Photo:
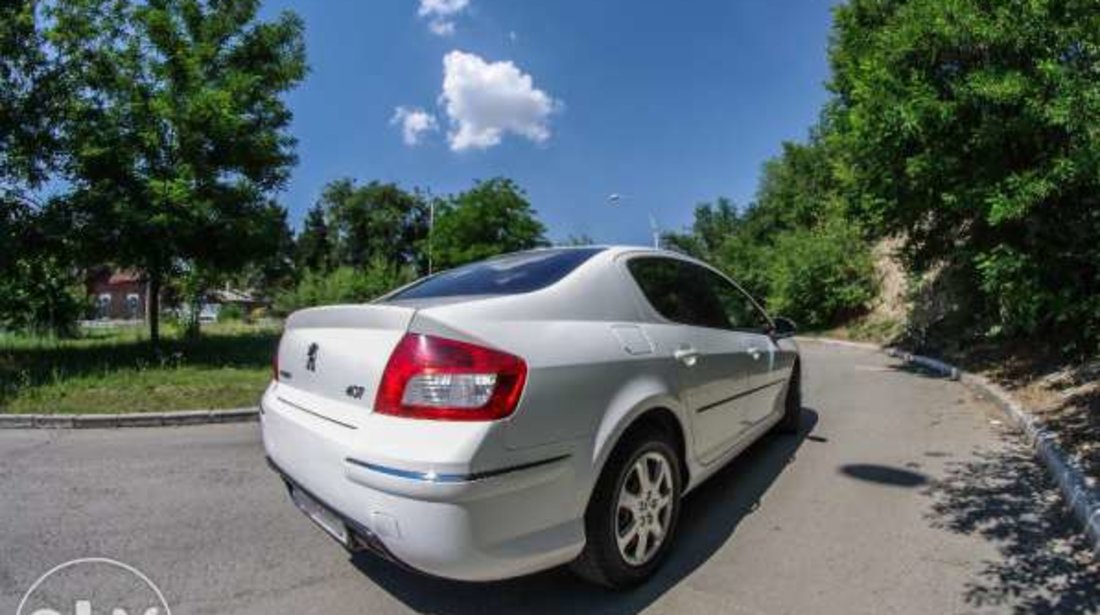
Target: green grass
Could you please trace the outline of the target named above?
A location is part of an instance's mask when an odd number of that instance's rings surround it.
[[[224,408],[255,405],[270,376],[270,361],[280,329],[276,326],[220,324],[205,325],[198,341],[185,341],[173,327],[167,327],[160,349],[154,349],[148,340],[146,330],[135,327],[85,330],[79,338],[68,340],[7,335],[0,335],[0,413],[113,413]]]

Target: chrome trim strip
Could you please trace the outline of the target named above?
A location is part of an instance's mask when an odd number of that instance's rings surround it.
[[[470,473],[448,473],[440,474],[433,472],[424,472],[400,469],[367,462],[349,457],[344,460],[348,463],[380,473],[405,479],[433,483],[458,483],[471,482],[550,464],[567,459],[571,455],[565,454],[559,456],[532,462],[496,469]]]

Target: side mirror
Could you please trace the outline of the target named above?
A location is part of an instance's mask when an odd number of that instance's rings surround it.
[[[794,336],[797,331],[797,327],[793,320],[783,317],[776,317],[774,320],[774,328],[772,332],[773,337],[778,338],[788,338]]]

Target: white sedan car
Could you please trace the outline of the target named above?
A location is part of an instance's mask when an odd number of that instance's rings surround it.
[[[418,571],[453,579],[494,581],[569,563],[585,578],[616,588],[639,583],[654,572],[674,542],[681,497],[770,430],[797,431],[800,421],[800,363],[791,321],[770,318],[743,290],[716,269],[675,252],[629,247],[549,248],[503,256],[429,276],[369,304],[322,307],[295,312],[288,320],[275,360],[275,377],[262,398],[262,433],[270,464],[285,479],[294,503],[349,550],[369,550]]]

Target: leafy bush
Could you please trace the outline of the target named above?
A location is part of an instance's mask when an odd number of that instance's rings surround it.
[[[772,246],[766,250],[767,304],[771,312],[792,318],[806,329],[823,328],[851,317],[860,312],[875,295],[874,267],[870,249],[854,228],[839,220],[818,228],[793,230],[779,235]]]
[[[217,322],[238,322],[243,320],[245,316],[245,310],[240,305],[234,304],[224,304],[219,309],[217,315]]]
[[[57,263],[55,259],[43,256],[36,258],[22,258],[11,264],[10,275],[0,276],[0,330],[9,330],[40,335],[45,334],[68,338],[75,334],[77,321],[91,309],[86,293],[76,277],[72,272]]]
[[[729,237],[723,246],[717,261],[711,263],[721,268],[747,292],[760,302],[766,304],[771,285],[768,263],[771,251],[770,245],[753,240],[744,233],[740,232]]]
[[[307,271],[299,283],[293,288],[278,295],[275,300],[274,310],[281,314],[286,314],[302,308],[343,303],[360,303],[372,300],[390,291],[415,279],[415,273],[408,267],[394,267],[379,259],[375,259],[365,268],[359,269],[348,266],[339,267],[329,272]]]

